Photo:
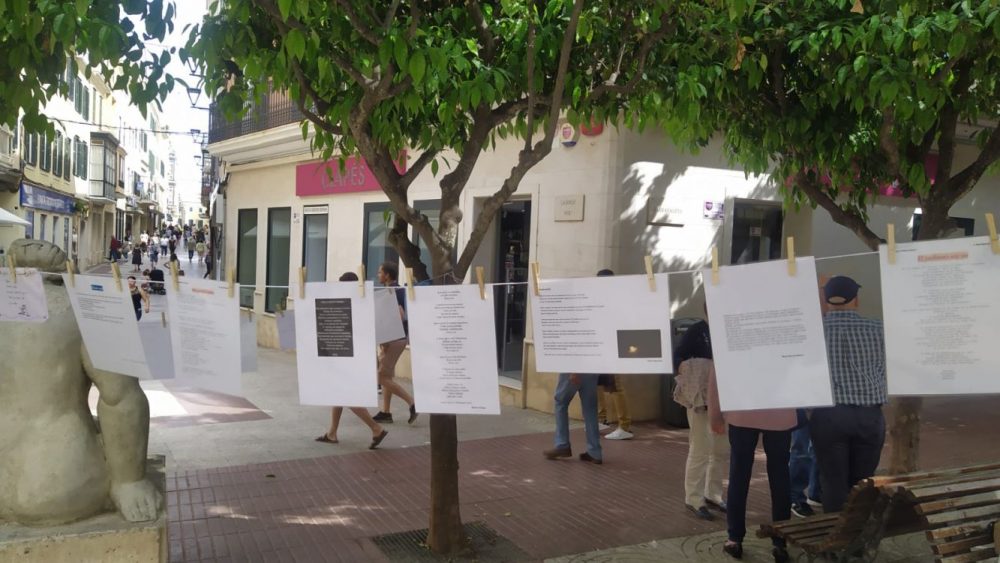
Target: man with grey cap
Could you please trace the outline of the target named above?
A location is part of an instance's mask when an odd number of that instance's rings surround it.
[[[878,465],[885,437],[885,422],[881,407],[887,400],[883,323],[879,320],[862,317],[857,311],[859,284],[848,276],[834,276],[824,285],[823,294],[827,311],[824,317],[824,329],[831,375],[834,406],[813,410],[809,426],[820,474],[823,507],[826,512],[841,511],[851,488],[858,482],[873,475]]]

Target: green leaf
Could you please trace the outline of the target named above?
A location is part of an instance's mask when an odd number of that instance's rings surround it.
[[[435,178],[437,176],[439,168],[439,165],[437,159],[433,159],[431,163],[431,168],[432,174]]]
[[[424,55],[421,51],[417,51],[410,57],[409,64],[409,73],[412,77],[415,84],[420,84],[425,74],[426,68],[426,61]]]
[[[399,38],[395,38],[393,46],[393,54],[398,68],[403,69],[407,69],[408,54],[406,42]]]
[[[285,46],[291,56],[302,61],[305,53],[305,36],[297,29],[291,29],[285,39]]]
[[[78,18],[83,18],[85,17],[90,6],[90,0],[75,0],[75,6]]]
[[[278,5],[282,20],[287,21],[290,13],[293,2],[293,0],[278,0]]]

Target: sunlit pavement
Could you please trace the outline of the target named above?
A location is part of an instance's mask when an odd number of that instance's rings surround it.
[[[294,353],[258,349],[258,371],[244,375],[245,399],[181,388],[168,381],[143,382],[151,407],[150,453],[167,455],[170,561],[384,561],[370,537],[428,526],[429,478],[428,416],[423,414],[412,426],[405,424],[406,404],[394,399],[395,424],[385,425],[390,433],[378,451],[367,451],[371,433],[349,411],[344,414],[336,446],[313,441],[329,426],[329,409],[298,406]],[[605,463],[599,467],[572,459],[548,462],[540,452],[551,445],[552,415],[507,407],[501,416],[459,417],[462,515],[464,522],[482,521],[518,546],[534,560],[583,561],[720,561],[725,524],[721,514],[714,523],[695,520],[684,508],[682,490],[687,431],[662,429],[652,424],[638,425],[634,441],[604,441]],[[954,466],[1000,458],[994,431],[1000,417],[993,398],[928,399],[925,409],[922,468]],[[753,529],[770,515],[763,457],[759,458],[750,495],[745,561],[771,561],[768,543],[753,539]],[[930,561],[929,550],[920,536],[884,542],[879,561],[908,562]],[[153,296],[153,311],[143,322],[157,322],[166,297]],[[583,451],[584,439],[578,425],[572,436],[578,453]]]

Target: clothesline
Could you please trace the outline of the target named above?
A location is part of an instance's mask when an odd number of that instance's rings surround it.
[[[873,255],[878,254],[877,250],[862,252],[831,256],[821,257],[815,257],[814,260],[818,262],[822,261]],[[693,269],[665,272],[655,272],[658,274],[676,275],[698,273],[704,271],[705,267]],[[241,286],[242,287],[252,287],[255,289],[287,289],[297,288],[298,284],[287,285]],[[491,286],[507,286],[528,285],[527,281],[521,282],[493,282],[485,284]],[[424,282],[419,282],[414,285],[428,285],[427,282],[432,282],[455,276],[449,272],[438,277],[430,278]],[[40,272],[41,275],[62,277],[63,272]],[[114,275],[108,274],[80,274],[112,279]],[[126,278],[130,275],[136,274],[136,272],[122,272],[122,278]],[[375,288],[380,290],[381,286]]]

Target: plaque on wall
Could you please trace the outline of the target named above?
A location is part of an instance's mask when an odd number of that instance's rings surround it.
[[[585,196],[582,194],[568,196],[558,196],[554,198],[555,210],[555,221],[560,222],[584,221],[584,206]]]

